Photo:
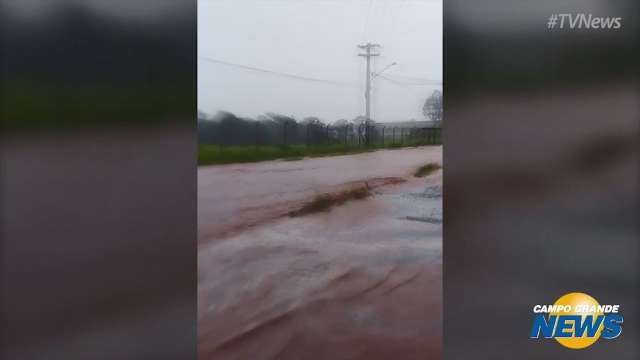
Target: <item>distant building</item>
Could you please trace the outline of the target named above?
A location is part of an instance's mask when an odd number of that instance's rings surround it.
[[[394,127],[399,128],[436,128],[441,126],[433,121],[419,121],[413,120],[411,121],[387,122],[376,123],[377,126],[382,126],[392,128]]]

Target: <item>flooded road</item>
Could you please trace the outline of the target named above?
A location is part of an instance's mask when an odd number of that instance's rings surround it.
[[[302,201],[305,197],[369,179],[402,178],[407,181],[374,187],[369,198],[349,202],[328,211],[292,218],[285,216],[213,237],[217,241],[200,242],[198,257],[198,349],[200,359],[409,359],[442,358],[442,172],[438,171],[423,179],[411,176],[417,167],[429,162],[441,162],[441,147],[423,147],[341,157],[206,168],[200,170],[199,176],[207,175],[209,181],[234,183],[233,189],[248,188],[239,195],[227,190],[217,197],[240,200],[223,211],[241,213],[253,198],[262,204]],[[198,205],[214,214],[216,205],[204,203],[215,194],[208,192]],[[254,189],[241,182],[238,174],[256,174],[245,181],[257,185]],[[229,180],[215,170],[232,174]],[[360,173],[351,167],[363,169]]]
[[[230,233],[280,217],[286,214],[304,201],[312,198],[316,195],[352,187],[363,181],[384,182],[390,178],[410,176],[416,168],[429,162],[440,162],[442,155],[442,149],[439,145],[392,150],[382,150],[361,154],[307,159],[296,161],[273,161],[257,163],[199,167],[198,172],[198,231],[199,242],[223,238]]]

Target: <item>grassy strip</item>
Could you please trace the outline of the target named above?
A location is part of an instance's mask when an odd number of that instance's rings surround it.
[[[292,217],[301,216],[313,213],[328,211],[335,206],[341,205],[351,200],[356,200],[363,199],[371,195],[369,191],[366,187],[360,187],[362,188],[353,189],[334,194],[323,194],[316,197],[315,199],[308,203],[298,210],[288,213]]]
[[[4,131],[22,131],[83,128],[97,126],[168,123],[178,121],[195,123],[193,109],[196,97],[195,91],[181,91],[194,88],[188,84],[168,86],[168,84],[155,86],[141,85],[64,87],[42,86],[18,83],[4,84],[0,87],[0,125]]]
[[[213,165],[239,163],[245,163],[265,161],[280,159],[287,160],[299,160],[305,157],[318,157],[336,155],[341,155],[362,153],[372,151],[378,149],[389,149],[413,146],[417,146],[415,144],[402,146],[398,144],[390,144],[383,146],[361,147],[341,144],[309,146],[301,145],[279,146],[263,146],[259,147],[247,146],[236,146],[222,147],[215,145],[204,145],[202,144],[198,146],[198,165]]]
[[[441,167],[440,165],[436,163],[429,163],[420,167],[415,171],[414,176],[417,177],[425,177],[438,170],[442,168]]]

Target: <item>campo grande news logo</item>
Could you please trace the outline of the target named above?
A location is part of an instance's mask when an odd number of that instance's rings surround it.
[[[623,317],[620,313],[620,305],[600,305],[596,299],[584,293],[573,292],[562,296],[552,305],[536,305],[532,308],[534,315],[533,324],[530,335],[532,339],[553,338],[565,347],[573,349],[582,349],[593,345],[598,339],[603,338],[608,340],[618,338],[622,332]]]

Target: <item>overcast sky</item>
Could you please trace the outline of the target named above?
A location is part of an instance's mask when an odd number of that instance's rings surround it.
[[[210,114],[222,109],[243,116],[255,117],[266,112],[275,112],[302,118],[308,116],[317,116],[324,120],[351,119],[364,114],[365,62],[356,45],[368,41],[381,44],[380,56],[373,59],[373,71],[380,70],[392,62],[398,63],[383,73],[390,79],[376,78],[373,85],[372,104],[372,118],[380,122],[423,119],[421,108],[424,101],[435,89],[442,89],[442,0],[198,0],[198,107]],[[257,71],[228,64],[233,64],[276,72],[280,74]],[[310,80],[294,78],[287,75],[301,76]]]

